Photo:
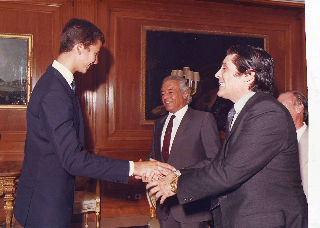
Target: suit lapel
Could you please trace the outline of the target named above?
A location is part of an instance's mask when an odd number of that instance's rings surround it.
[[[55,77],[59,80],[66,90],[69,95],[69,96],[73,96],[73,92],[70,86],[66,80],[60,72],[51,66],[51,68],[53,72]]]
[[[155,135],[154,138],[155,136],[157,140],[156,142],[155,149],[159,152],[155,151],[155,155],[159,154],[159,158],[155,158],[163,162],[164,160],[162,155],[161,146],[161,136],[162,132],[165,122],[165,121],[168,116],[169,115],[166,115],[162,117],[159,121],[158,125],[159,125],[156,129]]]
[[[235,121],[230,132],[225,139],[223,145],[224,157],[228,156],[227,155],[227,150],[226,150],[229,139],[231,138],[233,134],[237,129],[239,125],[244,119],[245,114],[247,113],[249,108],[256,103],[259,97],[260,97],[258,92],[257,92],[248,100],[240,112]]]
[[[177,138],[177,139],[181,137],[179,136],[182,136],[187,129],[188,131],[188,124],[191,118],[192,114],[192,110],[189,106],[188,109],[184,116],[183,117],[181,121],[178,129],[177,130],[175,137],[175,139]],[[173,144],[175,144],[175,142],[176,140],[174,140]]]
[[[259,99],[259,93],[256,93],[248,100],[240,112],[235,121],[229,134],[227,138],[231,138],[230,137],[232,134],[237,128],[239,124],[242,120],[244,116],[247,112],[250,107],[256,103],[258,97]]]
[[[189,106],[188,109],[184,116],[183,117],[178,128],[174,139],[172,144],[169,158],[169,162],[174,156],[176,150],[175,149],[175,148],[179,148],[180,143],[180,139],[183,139],[183,137],[182,137],[187,130],[189,130],[189,125],[192,115],[193,111]],[[170,158],[171,156],[171,159]]]
[[[72,101],[73,107],[74,121],[74,125],[76,129],[77,135],[80,140],[83,145],[84,143],[84,134],[82,129],[79,129],[83,127],[81,126],[80,125],[80,124],[82,120],[82,115],[80,106],[79,101],[77,97],[66,80],[60,72],[53,67],[51,66],[52,72],[53,70],[54,75],[61,83],[64,87],[66,89],[67,93]]]
[[[82,130],[81,128],[83,127],[81,123],[82,119],[82,114],[79,101],[76,95],[72,92],[72,99],[74,110],[74,121],[77,132],[77,135],[83,145],[84,143],[84,135],[82,135]]]

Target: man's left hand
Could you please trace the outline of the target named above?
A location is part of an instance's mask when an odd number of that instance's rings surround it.
[[[148,183],[146,187],[149,191],[151,196],[152,195],[155,195],[157,200],[160,198],[160,204],[163,204],[166,199],[167,198],[176,194],[176,192],[172,191],[171,183],[175,180],[177,184],[178,179],[177,174],[174,172],[172,172],[167,175],[167,176],[160,178],[157,180],[153,180],[153,181]]]

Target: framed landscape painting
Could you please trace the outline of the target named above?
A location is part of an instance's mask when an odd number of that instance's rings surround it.
[[[17,108],[26,108],[30,97],[31,89],[31,72],[32,58],[33,36],[30,34],[0,34],[0,109]]]

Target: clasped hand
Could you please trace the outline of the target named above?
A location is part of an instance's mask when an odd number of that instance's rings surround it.
[[[146,186],[150,196],[156,197],[157,201],[161,196],[160,203],[162,204],[166,198],[175,194],[171,191],[170,184],[173,179],[176,175],[175,173],[176,169],[172,166],[166,163],[163,163],[153,159],[148,160],[150,161],[144,161],[134,162],[134,175],[136,179],[142,179],[143,182],[148,182],[147,186]]]
[[[144,161],[134,162],[134,171],[133,175],[134,175],[136,179],[141,179],[145,182],[149,182],[153,180],[157,180],[161,177],[163,177],[176,170],[174,167],[166,163],[163,163],[153,159],[148,160],[150,161]]]
[[[160,204],[163,204],[166,199],[167,198],[176,194],[177,193],[173,192],[170,185],[174,179],[175,177],[176,179],[177,175],[174,171],[171,171],[171,172],[164,176],[160,176],[160,177],[149,180],[148,179],[148,183],[146,186],[147,191],[149,191],[149,195],[156,198],[156,200],[160,199]]]

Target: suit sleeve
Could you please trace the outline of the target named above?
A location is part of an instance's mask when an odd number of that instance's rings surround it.
[[[95,178],[105,179],[110,181],[126,183],[128,182],[129,166],[129,162],[122,160],[112,159],[105,157],[91,154],[82,150],[82,146],[77,135],[73,120],[75,112],[79,110],[74,110],[71,98],[61,90],[57,89],[49,92],[41,101],[41,109],[40,118],[43,119],[53,143],[54,151],[58,157],[63,168],[68,172],[73,175]]]
[[[281,109],[272,109],[268,108],[268,104],[264,104],[262,108],[252,108],[247,114],[242,125],[238,127],[237,134],[230,135],[229,140],[233,142],[227,142],[226,146],[226,150],[220,152],[225,154],[218,159],[214,160],[208,165],[203,168],[190,170],[182,174],[178,181],[178,190],[177,195],[180,203],[187,203],[209,196],[217,196],[237,188],[251,177],[260,171],[285,147],[284,142],[287,142],[288,132],[289,127],[287,115]]]

